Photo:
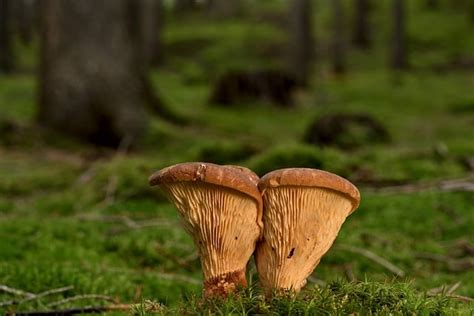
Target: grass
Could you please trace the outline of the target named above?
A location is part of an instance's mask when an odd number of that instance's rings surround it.
[[[0,314],[9,310],[46,310],[49,304],[65,297],[86,294],[103,294],[123,303],[136,303],[139,313],[146,314],[150,306],[162,314],[330,314],[471,314],[474,305],[447,297],[446,290],[433,297],[425,294],[431,289],[458,284],[455,295],[474,297],[474,270],[462,266],[473,259],[467,248],[474,239],[473,195],[465,192],[423,192],[408,194],[383,194],[375,192],[363,184],[410,182],[462,177],[469,173],[462,161],[474,155],[472,73],[460,71],[440,74],[428,70],[430,65],[446,62],[456,53],[473,44],[470,37],[451,37],[455,33],[468,34],[465,21],[449,11],[442,13],[425,12],[414,5],[410,37],[416,47],[412,56],[416,68],[396,77],[385,70],[382,36],[386,30],[382,28],[373,51],[369,53],[351,52],[350,72],[342,78],[334,78],[322,60],[308,90],[297,92],[295,109],[277,109],[262,103],[245,104],[236,110],[209,106],[210,81],[216,74],[231,68],[279,65],[280,56],[252,49],[265,39],[270,47],[281,45],[284,40],[280,28],[269,24],[253,28],[260,17],[257,11],[247,20],[206,21],[191,16],[188,23],[170,20],[165,35],[169,53],[166,65],[150,74],[157,91],[171,108],[192,120],[193,124],[182,128],[153,118],[148,132],[137,149],[126,155],[92,147],[36,127],[33,123],[35,112],[35,79],[31,73],[0,77],[0,168],[0,284],[35,293],[65,286],[74,286],[70,290],[7,309],[0,307]],[[224,301],[200,301],[202,275],[192,242],[179,225],[178,215],[164,197],[148,187],[147,178],[155,170],[174,163],[200,160],[246,165],[261,174],[278,167],[302,165],[336,172],[359,184],[362,194],[362,205],[345,223],[334,246],[324,258],[312,277],[319,285],[311,283],[300,296],[279,296],[265,301],[260,294],[254,264],[250,264],[248,273],[254,286]],[[351,151],[328,147],[321,148],[302,143],[303,136],[314,117],[336,112],[366,112],[380,120],[392,136],[389,143],[365,146]],[[369,250],[393,263],[405,272],[405,277],[397,277],[380,265],[359,254],[347,250],[347,245]],[[320,40],[324,44],[327,27],[327,11],[317,12]],[[420,42],[431,45],[429,59],[421,59]],[[417,28],[427,25],[436,28],[427,39]],[[189,45],[206,44],[196,56],[190,56]],[[94,305],[102,302],[85,300],[60,307]],[[34,65],[31,52],[27,51],[22,60]],[[0,291],[0,302],[12,299],[12,295]],[[451,44],[447,48],[432,45],[445,40]],[[449,24],[449,32],[443,32],[442,23]]]

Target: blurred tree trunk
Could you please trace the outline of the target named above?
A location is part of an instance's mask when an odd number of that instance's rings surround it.
[[[13,71],[14,66],[14,62],[12,36],[12,24],[11,15],[12,11],[11,8],[12,0],[0,0],[0,72],[8,73]]]
[[[289,72],[300,85],[307,85],[308,80],[314,55],[314,42],[312,25],[312,0],[292,0],[289,12],[289,29],[290,33],[289,38],[289,49],[288,64]]]
[[[408,68],[407,46],[406,23],[406,17],[405,0],[393,0],[393,6],[392,10],[393,20],[392,41],[391,58],[391,65],[393,69],[399,70]]]
[[[218,17],[229,17],[237,15],[242,9],[242,0],[207,0],[206,4],[208,12]]]
[[[454,1],[450,1],[447,3],[451,6],[448,7],[453,11],[457,13],[467,13],[468,17],[468,19],[472,22],[474,22],[474,0],[452,0]]]
[[[363,49],[368,49],[371,45],[371,41],[370,18],[370,11],[371,9],[370,0],[355,0],[354,30],[353,37],[353,44],[357,47]]]
[[[425,4],[427,9],[433,10],[438,8],[439,6],[439,0],[426,0]]]
[[[137,34],[140,50],[141,60],[144,68],[147,69],[151,66],[158,65],[162,59],[162,50],[163,48],[161,35],[164,24],[164,8],[162,0],[141,0],[133,2],[137,6],[136,10],[137,14],[135,22]]]
[[[32,40],[35,28],[37,21],[37,7],[38,5],[36,0],[15,0],[13,4],[14,5],[13,12],[15,23],[14,22],[15,30],[19,35],[20,40],[25,44],[30,44]]]
[[[197,5],[196,0],[174,0],[173,5],[173,10],[175,13],[179,13],[188,12],[193,10],[196,9]]]
[[[474,1],[470,1],[472,2],[469,2],[468,6],[468,10],[469,18],[472,23],[474,23]]]
[[[144,70],[139,61],[139,50],[131,25],[131,0],[41,0],[42,20],[41,29],[42,35],[40,81],[39,119],[42,124],[100,145],[115,146],[134,143],[145,128],[147,123],[146,106],[151,105],[164,116],[168,115],[152,92]]]
[[[342,5],[340,0],[331,0],[333,17],[332,51],[331,58],[332,56],[332,68],[334,73],[338,74],[342,74],[346,72],[345,52],[346,48],[344,36],[344,17]]]

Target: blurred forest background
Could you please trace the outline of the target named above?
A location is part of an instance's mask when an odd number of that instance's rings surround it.
[[[146,298],[175,309],[187,297],[201,294],[200,262],[191,240],[180,227],[177,213],[165,198],[148,187],[147,178],[154,170],[186,160],[245,165],[261,176],[274,169],[286,167],[309,167],[327,170],[348,178],[362,189],[362,204],[343,227],[335,244],[311,278],[309,288],[330,292],[319,303],[334,297],[338,310],[349,313],[382,307],[399,312],[470,312],[474,287],[474,0],[248,0],[236,1],[214,0],[0,0],[0,311],[43,310],[99,304],[103,302],[142,303]],[[254,311],[287,311],[297,305],[274,303]],[[298,307],[315,312],[305,299]],[[340,304],[342,292],[350,298]],[[253,263],[249,273],[256,280]],[[203,307],[190,301],[185,306]]]

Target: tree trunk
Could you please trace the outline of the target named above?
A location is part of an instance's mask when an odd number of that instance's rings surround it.
[[[131,25],[131,2],[127,0],[41,0],[42,20],[41,30],[42,34],[40,80],[39,120],[42,124],[100,145],[115,146],[125,143],[130,144],[135,142],[146,127],[147,119],[145,108],[149,102],[154,102],[144,69],[139,62],[139,51]]]
[[[208,12],[217,17],[226,18],[230,17],[235,16],[242,11],[242,0],[208,0],[206,4]]]
[[[314,55],[314,42],[312,24],[312,0],[292,0],[289,12],[289,46],[288,67],[289,72],[300,85],[307,85],[308,80]]]
[[[197,5],[196,0],[174,0],[173,11],[178,14],[181,13],[185,13],[193,10],[196,9]]]
[[[371,43],[370,21],[370,11],[371,9],[369,0],[355,0],[354,30],[353,37],[353,44],[357,47],[362,49],[366,49],[370,47]]]
[[[333,28],[332,51],[332,68],[334,73],[338,74],[342,74],[346,72],[345,54],[346,46],[344,36],[344,17],[342,5],[340,0],[331,0],[333,17]]]
[[[36,25],[37,19],[37,0],[14,0],[13,3],[14,18],[15,22],[14,24],[16,33],[18,33],[20,39],[23,43],[28,45],[31,43]]]
[[[391,58],[391,65],[393,69],[397,70],[408,69],[408,64],[407,50],[406,43],[407,39],[405,26],[406,22],[405,1],[403,0],[393,0],[393,6],[392,10],[393,20],[392,41]]]
[[[474,23],[474,1],[470,1],[472,2],[469,2],[468,7],[468,11],[469,19],[471,23]]]
[[[141,0],[136,2],[138,15],[136,20],[137,26],[138,43],[140,50],[141,60],[145,69],[147,69],[151,66],[158,65],[162,59],[162,48],[163,48],[161,35],[164,23],[164,8],[162,0]]]
[[[0,0],[0,72],[8,73],[12,71],[14,67],[14,60],[12,44],[11,12],[12,12],[11,8],[12,0]]]
[[[437,0],[426,0],[426,4],[425,2],[426,8],[427,8],[431,10],[437,9],[439,6],[439,1]]]

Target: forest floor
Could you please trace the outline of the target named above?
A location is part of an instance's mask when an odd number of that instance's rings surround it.
[[[56,288],[61,290],[37,297],[0,290],[0,312],[38,310],[107,304],[134,303],[142,314],[148,308],[165,313],[204,313],[210,310],[220,313],[293,313],[306,314],[338,312],[344,314],[361,311],[425,314],[431,313],[468,314],[473,313],[474,281],[474,196],[472,192],[474,145],[474,78],[471,72],[459,70],[439,73],[422,65],[406,73],[389,74],[382,64],[374,67],[377,60],[356,51],[348,74],[343,77],[331,76],[323,64],[308,89],[296,94],[296,106],[291,109],[275,108],[263,103],[254,103],[234,109],[209,106],[206,101],[210,92],[209,77],[224,70],[208,66],[225,64],[228,68],[261,66],[265,47],[256,56],[234,55],[237,48],[247,52],[264,37],[279,42],[278,33],[256,22],[243,23],[223,22],[219,31],[201,21],[195,23],[170,25],[166,33],[169,49],[175,53],[168,64],[151,75],[157,91],[171,109],[190,119],[192,124],[180,127],[152,118],[148,133],[138,148],[125,152],[92,147],[40,128],[34,124],[35,104],[35,77],[29,73],[0,77],[0,252],[0,284],[32,293],[42,293]],[[224,302],[199,302],[202,278],[199,261],[194,245],[179,224],[177,213],[159,192],[148,187],[147,178],[153,171],[181,161],[205,161],[245,165],[261,174],[290,162],[323,169],[345,176],[358,185],[362,196],[361,206],[345,223],[333,247],[324,258],[301,295],[266,301],[260,297],[254,263],[250,264],[248,274],[253,281],[250,289]],[[368,144],[349,150],[332,147],[321,148],[303,144],[302,139],[313,118],[327,113],[368,113],[383,123],[391,137],[387,143]],[[201,42],[209,46],[191,61],[178,54]],[[456,180],[462,187],[451,191],[445,180]],[[192,27],[201,40],[195,41],[186,37]],[[434,17],[428,16],[416,23],[427,23]],[[216,48],[213,42],[225,43]],[[236,56],[227,62],[227,56]]]

